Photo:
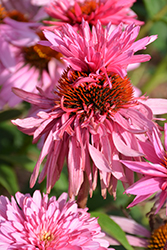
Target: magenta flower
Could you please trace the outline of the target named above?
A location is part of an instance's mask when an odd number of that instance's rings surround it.
[[[52,97],[50,97],[43,91],[39,89],[40,93],[36,94],[29,93],[15,88],[14,92],[23,99],[38,107],[37,114],[25,119],[18,119],[12,122],[23,132],[33,136],[33,143],[36,143],[42,136],[43,140],[43,147],[30,181],[30,185],[32,188],[38,177],[40,165],[47,155],[47,160],[39,177],[39,183],[47,176],[47,192],[49,192],[59,178],[66,157],[69,176],[69,197],[76,196],[85,180],[84,174],[86,174],[89,184],[89,191],[91,196],[97,185],[98,170],[100,175],[102,194],[106,198],[106,188],[112,194],[116,195],[116,188],[118,179],[125,183],[133,184],[133,172],[123,168],[119,160],[128,157],[138,159],[144,154],[139,151],[140,146],[139,142],[151,138],[153,128],[158,129],[152,120],[153,116],[152,110],[145,104],[143,98],[135,97],[133,88],[128,78],[123,79],[116,73],[120,72],[123,77],[126,72],[123,68],[133,61],[143,61],[151,58],[147,55],[133,55],[134,52],[143,47],[156,37],[145,38],[135,43],[132,43],[131,39],[137,36],[137,30],[132,26],[128,26],[121,36],[120,26],[112,33],[109,25],[104,31],[100,23],[93,30],[91,35],[88,24],[84,22],[83,29],[84,37],[75,32],[68,24],[64,28],[64,34],[60,33],[56,34],[50,32],[46,32],[46,36],[54,43],[54,48],[60,50],[65,56],[70,66],[65,70],[56,87],[52,92]],[[164,108],[163,112],[167,112],[167,100],[165,105],[163,101]],[[115,38],[117,47],[110,46]],[[161,102],[155,102],[161,111]],[[122,47],[122,54],[116,49]]]
[[[87,209],[79,209],[74,201],[67,201],[67,194],[63,193],[57,201],[55,197],[48,198],[48,195],[43,194],[43,198],[39,191],[35,191],[32,198],[29,194],[22,194],[18,192],[16,194],[16,200],[12,197],[10,202],[7,197],[1,196],[0,199],[0,246],[2,250],[13,249],[20,249],[18,250],[26,249],[33,250],[37,249],[46,250],[93,250],[91,249],[100,250],[106,250],[109,245],[107,241],[103,239],[104,235],[101,231],[101,229],[97,222],[97,218],[90,218],[90,215],[87,211]]]
[[[54,0],[49,3],[45,8],[46,12],[53,18],[58,19],[54,21],[50,21],[46,22],[55,26],[60,27],[65,23],[68,23],[75,27],[75,28],[80,29],[80,25],[83,18],[88,22],[90,26],[96,25],[98,20],[105,26],[110,22],[113,24],[118,25],[121,21],[125,24],[129,24],[134,23],[138,25],[144,24],[143,22],[136,20],[136,15],[130,8],[136,0],[123,0],[125,1],[119,0],[61,0],[63,1]],[[53,27],[48,27],[48,28],[53,30]],[[39,2],[34,0],[33,2]]]
[[[134,201],[127,207],[131,207],[146,199],[152,195],[156,193],[156,206],[157,208],[155,212],[156,214],[167,200],[167,144],[167,122],[165,125],[165,150],[164,150],[157,131],[153,128],[153,146],[146,142],[144,147],[143,147],[146,159],[147,159],[151,162],[142,162],[134,161],[136,162],[126,161],[122,161],[123,164],[130,169],[138,173],[143,174],[142,178],[131,186],[125,191],[127,194],[131,194],[136,195]]]
[[[41,24],[36,22],[44,16],[44,11],[38,7],[31,4],[29,0],[18,4],[19,0],[13,7],[11,1],[3,1],[2,12],[0,27],[0,71],[1,75],[0,84],[1,88],[0,93],[0,109],[7,103],[12,107],[21,102],[21,99],[14,95],[11,90],[12,87],[16,87],[33,92],[37,92],[36,88],[38,85],[49,92],[50,87],[53,86],[60,76],[64,67],[60,60],[60,53],[54,52],[49,48],[37,44],[40,39],[45,39],[40,29]],[[11,9],[15,7],[15,5],[19,9]],[[28,14],[28,10],[32,12]]]

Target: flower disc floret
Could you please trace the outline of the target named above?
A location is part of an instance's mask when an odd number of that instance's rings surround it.
[[[31,46],[24,47],[22,48],[22,52],[25,63],[30,65],[30,67],[32,67],[34,66],[35,68],[40,70],[40,72],[41,74],[43,70],[49,71],[48,69],[49,63],[50,61],[55,59],[59,61],[61,61],[60,57],[63,56],[58,52],[54,51],[49,47],[44,46],[37,43],[35,45]],[[39,38],[39,40],[45,40],[45,38],[42,32],[38,32],[37,34]]]
[[[153,249],[164,250],[166,248],[167,244],[167,223],[165,223],[158,228],[153,231],[151,237],[149,241],[148,249],[152,250]]]
[[[129,106],[136,105],[133,96],[133,88],[128,78],[123,79],[116,74],[108,75],[106,80],[106,75],[103,73],[96,75],[94,74],[90,75],[87,73],[72,70],[70,67],[64,73],[60,79],[59,84],[55,93],[61,98],[62,107],[68,112],[68,108],[75,113],[80,114],[83,120],[89,117],[93,113],[107,116],[112,115],[116,112],[121,108],[126,108]],[[109,86],[108,81],[111,81]]]

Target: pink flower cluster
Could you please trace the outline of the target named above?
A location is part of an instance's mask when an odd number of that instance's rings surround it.
[[[16,202],[12,196],[11,202],[4,196],[0,196],[0,247],[4,249],[79,250],[87,250],[92,249],[103,250],[108,249],[108,244],[102,237],[104,236],[95,218],[91,218],[86,209],[79,209],[74,200],[76,195],[92,197],[93,192],[96,188],[99,175],[102,195],[106,199],[107,191],[116,198],[117,182],[121,181],[125,189],[125,193],[137,196],[129,206],[133,206],[155,194],[155,202],[158,212],[167,200],[167,124],[165,124],[165,151],[161,142],[161,129],[156,122],[156,114],[167,114],[167,99],[150,99],[149,97],[136,95],[136,90],[127,76],[128,69],[150,60],[150,55],[138,52],[157,39],[157,35],[148,36],[136,41],[142,22],[137,20],[136,14],[130,9],[135,0],[52,0],[48,1],[30,0],[21,1],[3,0],[0,7],[0,108],[14,107],[23,100],[33,105],[27,118],[11,120],[23,133],[33,136],[33,143],[40,141],[41,151],[30,180],[30,187],[34,186],[37,180],[41,182],[47,177],[47,194],[42,195],[36,190],[33,196],[16,193]],[[70,199],[67,203],[67,194],[62,194],[58,200],[54,197],[48,198],[48,194],[60,177],[65,160],[67,164],[69,186],[68,193]],[[140,180],[134,183],[134,172],[139,173]],[[41,173],[40,165],[45,161]]]

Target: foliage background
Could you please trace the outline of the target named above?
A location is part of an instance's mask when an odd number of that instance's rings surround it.
[[[17,127],[11,124],[10,120],[12,119],[25,117],[30,107],[29,104],[25,102],[13,109],[6,108],[0,112],[0,194],[5,195],[9,197],[19,191],[23,193],[33,193],[35,189],[39,189],[44,193],[46,184],[45,181],[40,184],[37,183],[33,189],[29,189],[29,180],[39,155],[40,151],[37,145],[32,145],[32,138],[20,132]],[[144,63],[138,68],[128,73],[132,83],[139,88],[140,88],[143,94],[145,93],[151,97],[158,98],[167,98],[167,5],[166,0],[147,0],[139,1],[139,0],[133,5],[133,10],[137,13],[139,20],[143,20],[145,23],[141,29],[138,39],[148,35],[158,34],[158,39],[153,43],[148,46],[147,50],[143,51],[143,53],[148,53],[152,57],[151,61]],[[96,211],[104,212],[110,215],[117,215],[131,217],[142,224],[149,228],[148,219],[145,215],[150,210],[152,203],[150,202],[141,204],[129,210],[126,209],[127,205],[132,201],[133,197],[129,197],[123,194],[124,190],[121,183],[118,183],[117,198],[115,202],[109,194],[105,200],[101,197],[99,185],[93,195],[93,197],[88,199],[89,212]],[[59,180],[52,190],[50,195],[58,196],[63,192],[68,190],[68,178],[66,166],[64,166],[63,171]],[[126,248],[119,246],[121,247],[114,247],[121,250]]]

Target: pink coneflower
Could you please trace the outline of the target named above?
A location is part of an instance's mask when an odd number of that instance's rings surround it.
[[[152,110],[146,105],[140,102],[140,98],[135,97],[133,89],[129,79],[125,77],[127,65],[133,61],[142,61],[149,60],[150,55],[134,55],[134,52],[144,47],[150,42],[156,38],[155,36],[144,38],[135,43],[134,40],[138,33],[138,27],[136,28],[132,25],[128,26],[123,33],[120,26],[110,33],[110,25],[104,30],[99,22],[91,33],[88,23],[83,22],[83,37],[74,31],[71,26],[67,25],[64,28],[64,33],[57,33],[45,32],[46,36],[50,41],[45,43],[53,44],[52,48],[61,50],[70,66],[65,70],[52,94],[52,98],[47,96],[41,89],[39,94],[33,94],[14,88],[14,92],[20,97],[34,105],[38,106],[39,110],[33,117],[12,121],[21,131],[34,137],[33,143],[35,143],[43,136],[45,138],[40,156],[34,170],[30,183],[31,188],[34,185],[38,176],[40,165],[47,155],[47,160],[43,169],[39,177],[39,183],[47,176],[47,191],[48,193],[60,176],[65,158],[67,159],[67,163],[69,176],[69,193],[70,197],[77,195],[81,187],[85,180],[85,175],[89,182],[90,196],[97,185],[98,170],[100,175],[102,194],[106,198],[106,189],[115,196],[117,183],[117,178],[123,182],[128,182],[133,183],[133,173],[125,175],[124,169],[119,161],[122,156],[131,157],[139,157],[143,155],[139,150],[139,141],[145,138],[151,138],[153,128],[157,129],[155,124],[152,122],[153,116]],[[155,101],[160,109],[162,103]],[[167,100],[165,106],[167,112]]]
[[[157,213],[159,210],[163,205],[163,204],[167,202],[167,124],[165,124],[165,150],[164,150],[158,134],[157,135],[157,130],[153,129],[153,146],[148,144],[145,144],[144,153],[145,151],[145,157],[151,162],[142,162],[134,161],[136,162],[126,161],[122,161],[125,166],[129,168],[133,171],[143,174],[143,176],[140,180],[135,183],[125,191],[127,194],[131,194],[136,195],[134,201],[127,207],[131,207],[146,199],[157,192],[156,197],[155,195],[156,202],[156,206],[157,208],[155,213]]]
[[[60,53],[54,52],[49,48],[37,44],[40,39],[45,39],[39,28],[41,24],[38,21],[44,16],[39,7],[31,5],[30,0],[18,4],[19,0],[16,4],[12,5],[13,1],[3,1],[0,7],[0,70],[2,76],[0,80],[1,89],[0,92],[0,105],[1,109],[7,102],[12,107],[19,103],[21,99],[12,94],[11,87],[18,87],[32,92],[36,92],[36,86],[43,87],[44,90],[49,89],[59,78],[64,66],[60,60]],[[19,9],[11,9],[16,6]],[[28,10],[32,12],[28,14]],[[20,12],[21,8],[23,12]],[[36,16],[34,12],[34,11],[36,11]]]
[[[43,198],[39,191],[35,191],[32,197],[28,194],[22,194],[18,192],[16,194],[16,200],[12,197],[10,202],[7,197],[3,196],[0,197],[0,246],[2,250],[13,249],[20,249],[18,250],[26,249],[33,250],[37,249],[44,250],[78,250],[76,249],[85,250],[106,250],[109,245],[107,241],[103,239],[104,235],[101,230],[96,218],[90,218],[90,214],[86,211],[89,209],[79,209],[74,201],[67,201],[67,194],[63,193],[57,201],[54,196],[49,199],[47,195],[43,194]]]
[[[135,0],[96,0],[63,0],[61,1],[55,0],[50,2],[50,4],[46,5],[45,9],[48,14],[53,18],[58,19],[54,21],[48,21],[47,23],[51,24],[60,28],[64,23],[68,23],[78,29],[80,29],[80,25],[83,18],[88,22],[90,26],[96,25],[98,20],[105,26],[110,22],[113,24],[118,25],[121,21],[125,24],[129,24],[134,23],[138,25],[144,24],[143,22],[136,20],[136,14],[129,8],[134,4]],[[50,29],[54,29],[51,26]]]
[[[12,51],[12,44],[18,46],[22,45],[23,46],[29,46],[33,45],[39,41],[37,34],[33,31],[40,25],[34,22],[28,22],[27,13],[22,13],[15,9],[11,9],[11,6],[9,5],[10,1],[5,1],[5,5],[3,2],[0,5],[0,62],[9,72],[13,72],[15,68],[16,64],[14,56],[14,51]],[[24,8],[23,11],[25,10]]]
[[[19,0],[15,1],[11,0],[0,0],[1,10],[0,14],[0,18],[4,18],[4,12],[5,14],[5,15],[10,16],[7,14],[14,15],[15,15],[16,19],[22,21],[23,21],[24,18],[24,21],[29,20],[35,21],[36,20],[38,21],[43,18],[46,14],[43,8],[39,8],[39,7],[34,5],[31,0],[23,0],[25,1]],[[21,20],[20,19],[21,17]]]

